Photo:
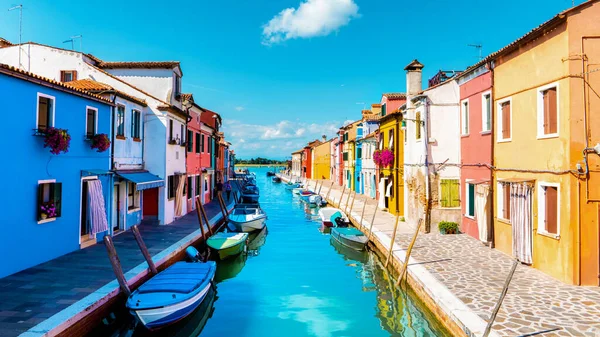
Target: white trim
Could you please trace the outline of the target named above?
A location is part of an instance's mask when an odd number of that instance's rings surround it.
[[[54,127],[55,123],[56,98],[53,96],[49,95],[39,92],[37,92],[36,101],[36,120],[34,129],[38,129],[39,117],[39,99],[40,97],[44,97],[52,100],[52,123],[47,127]]]
[[[542,181],[537,182],[538,206],[538,226],[537,233],[551,237],[556,239],[560,238],[561,220],[561,194],[560,183],[554,183]],[[547,232],[545,224],[545,192],[544,187],[557,187],[557,234]]]
[[[96,108],[92,106],[87,106],[86,104],[85,114],[86,112],[85,119],[85,134],[87,137],[87,111],[90,110],[94,110],[95,112],[94,132],[93,135],[95,135],[97,134],[98,126],[98,108]]]
[[[469,98],[465,99],[460,102],[460,118],[461,136],[469,136],[470,132],[470,103]],[[465,106],[466,108],[466,117],[465,114]],[[466,128],[466,133],[465,130],[465,126]],[[466,118],[466,123],[465,121]]]
[[[493,100],[491,90],[487,90],[489,91],[484,92],[481,94],[482,110],[482,121],[481,130],[483,130],[479,133],[483,134],[490,133],[492,129],[492,114]],[[487,118],[486,113],[486,109],[487,107],[485,103],[485,97],[487,96],[489,95],[490,104],[489,109],[490,107],[490,118],[489,122],[490,128],[488,129],[485,128],[485,122]]]
[[[502,100],[496,102],[497,119],[496,117],[497,123],[497,133],[496,135],[497,143],[508,142],[512,141],[513,129],[513,118],[512,114],[513,110],[512,97],[509,97]],[[502,134],[502,112],[501,105],[506,102],[510,102],[510,137],[505,139],[501,138]]]
[[[94,180],[98,179],[98,176],[87,176],[85,177],[81,177],[80,181],[80,185],[79,206],[79,222],[77,228],[77,232],[78,232],[77,236],[79,241],[80,249],[84,248],[86,247],[82,247],[81,222],[82,208],[81,201],[83,197],[83,182],[87,180]],[[97,240],[97,239],[95,234],[93,240],[95,244]],[[91,239],[86,241],[86,242],[91,240],[93,239]]]
[[[57,220],[57,217],[52,217],[54,218],[48,218],[41,220],[37,221],[37,224],[42,224],[52,222]]]
[[[47,180],[38,180],[38,185],[43,184],[52,183],[56,183],[56,179],[49,179]]]
[[[502,210],[504,205],[504,188],[510,185],[502,184],[501,180],[497,180],[497,189],[496,187],[497,194],[496,199],[497,197],[496,214],[497,219],[510,223],[510,219],[503,218],[503,214]]]
[[[559,137],[560,123],[560,113],[559,82],[554,82],[547,85],[542,86],[536,89],[537,113],[537,139],[541,139],[554,138]],[[544,134],[544,126],[543,128],[544,117],[543,96],[542,92],[546,90],[552,88],[556,88],[556,106],[557,132],[550,134]]]

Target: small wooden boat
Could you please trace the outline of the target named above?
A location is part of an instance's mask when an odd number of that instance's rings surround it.
[[[259,199],[259,188],[254,185],[247,185],[243,190],[241,194],[242,200],[242,202],[247,203],[258,203]]]
[[[350,248],[357,250],[364,250],[369,239],[359,230],[355,228],[351,227],[335,227],[331,229],[331,237],[338,242],[343,245]]]
[[[275,176],[275,172],[271,171],[269,171],[266,173],[267,177],[270,177]]]
[[[216,262],[210,261],[205,263],[199,262],[190,263],[186,262],[177,262],[143,284],[130,295],[126,303],[127,308],[136,316],[143,325],[150,330],[161,328],[183,319],[195,310],[203,301],[210,289],[216,270]]]
[[[224,260],[230,257],[235,256],[245,251],[247,247],[246,246],[248,235],[247,233],[228,233],[220,232],[212,236],[207,240],[207,244],[217,255],[220,260]]]
[[[324,227],[328,227],[341,226],[345,225],[346,227],[349,223],[349,220],[342,210],[337,208],[329,207],[326,207],[319,209],[319,216]]]
[[[280,177],[276,176],[275,175],[272,179],[273,182],[276,183],[281,183],[281,181],[282,181]]]
[[[264,228],[267,217],[266,213],[262,210],[258,204],[239,204],[234,207],[233,212],[229,216],[229,223],[234,231],[241,232],[251,232],[262,229]]]

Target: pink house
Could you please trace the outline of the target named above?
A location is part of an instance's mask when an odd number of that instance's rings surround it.
[[[491,228],[492,220],[492,193],[491,188],[492,142],[492,73],[489,63],[481,62],[468,69],[456,78],[460,89],[460,111],[461,121],[460,125],[461,143],[461,172],[460,177],[462,218],[461,231],[486,243],[490,242],[493,232]]]

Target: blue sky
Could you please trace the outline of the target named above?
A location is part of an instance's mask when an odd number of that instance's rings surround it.
[[[23,40],[65,47],[63,41],[74,35],[83,34],[83,50],[107,61],[178,60],[182,62],[184,92],[193,92],[196,102],[223,115],[226,136],[233,144],[239,159],[257,156],[283,158],[306,143],[324,134],[330,137],[345,120],[357,120],[364,105],[378,102],[382,92],[401,92],[405,90],[404,66],[417,57],[425,66],[424,79],[440,70],[463,69],[478,61],[478,51],[466,44],[482,44],[484,55],[499,49],[571,5],[571,0],[509,0],[493,3],[481,0],[424,0],[419,2],[400,0],[284,0],[157,1],[153,0],[116,2],[0,0],[0,36],[14,42],[18,42],[18,11],[8,12],[8,8],[20,3],[24,5]]]

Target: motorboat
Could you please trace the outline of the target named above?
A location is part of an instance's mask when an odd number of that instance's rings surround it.
[[[255,185],[246,185],[242,191],[241,196],[242,198],[242,202],[247,203],[258,203],[259,199],[259,190],[257,186]]]
[[[273,182],[276,183],[281,183],[281,181],[282,181],[280,177],[276,176],[275,175],[272,179]]]
[[[247,250],[247,245],[248,233],[231,233],[219,232],[210,237],[207,241],[207,246],[211,248],[216,254],[219,259],[222,260],[235,256]]]
[[[328,227],[332,227],[336,226],[340,227],[344,227],[348,226],[350,222],[348,218],[343,211],[337,208],[329,207],[326,207],[319,209],[319,216],[323,226]]]
[[[368,242],[368,238],[359,230],[353,227],[332,227],[331,230],[331,237],[336,241],[344,246],[354,249],[359,251],[364,250]]]
[[[267,217],[266,213],[261,208],[258,204],[239,204],[235,206],[232,212],[228,217],[230,226],[235,232],[251,232],[262,229],[264,228]]]

